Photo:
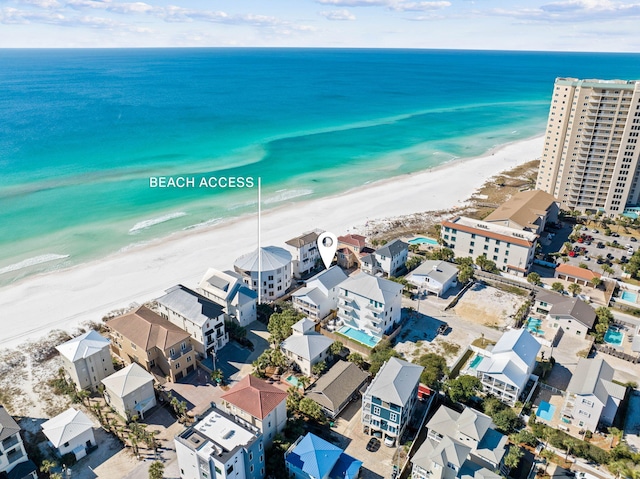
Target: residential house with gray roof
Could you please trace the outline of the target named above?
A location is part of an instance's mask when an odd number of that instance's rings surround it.
[[[144,413],[156,405],[156,401],[153,376],[137,364],[133,363],[102,380],[104,387],[104,396],[107,403],[122,417],[128,420],[135,415],[144,420]]]
[[[428,432],[427,437],[412,459],[412,479],[499,479],[505,472],[502,461],[507,451],[507,437],[497,431],[490,417],[470,408],[465,408],[461,413],[445,406],[440,407],[426,425]]]
[[[96,442],[93,429],[94,425],[91,419],[83,412],[70,408],[51,419],[45,422],[41,425],[42,431],[49,441],[49,443],[61,457],[67,454],[73,454],[77,461],[86,456],[89,449],[97,445]]]
[[[594,432],[598,426],[611,426],[620,404],[626,393],[626,388],[613,382],[614,370],[603,358],[580,358],[574,373],[567,388],[565,402],[562,412],[563,417],[570,422],[563,422],[577,430],[588,430]]]
[[[347,279],[347,276],[339,266],[332,266],[309,279],[306,283],[305,287],[299,289],[292,294],[292,303],[295,309],[301,312],[314,321],[320,321],[330,314],[331,311],[337,309],[339,285]]]
[[[89,389],[96,390],[101,380],[115,372],[110,352],[110,340],[102,336],[96,331],[91,330],[86,333],[72,339],[56,347],[60,354],[65,372],[79,389]]]
[[[334,341],[330,338],[316,332],[314,328],[315,323],[305,318],[303,318],[292,326],[293,334],[286,339],[281,344],[281,348],[284,354],[290,361],[298,366],[301,372],[308,376],[312,374],[312,369],[314,365],[322,361],[326,361],[330,354],[329,349]]]
[[[438,296],[442,296],[452,287],[457,286],[458,267],[454,264],[445,261],[433,260],[427,260],[421,264],[408,275],[405,277],[408,281],[416,286],[421,290],[433,293]]]
[[[317,244],[317,238],[325,231],[317,229],[315,230],[306,232],[285,242],[285,248],[292,254],[292,273],[295,278],[299,279],[304,277],[313,271],[321,259]]]
[[[362,401],[362,420],[364,432],[371,435],[378,433],[383,435],[386,443],[396,443],[396,439],[401,437],[410,419],[417,397],[417,392],[423,367],[392,357],[384,364],[365,392]]]
[[[310,389],[305,392],[305,396],[313,400],[320,405],[326,415],[332,418],[337,417],[344,408],[353,400],[358,397],[360,391],[367,382],[369,378],[369,374],[361,370],[356,364],[349,362],[340,360],[312,385]]]
[[[369,275],[362,272],[350,277],[339,285],[338,319],[344,326],[359,330],[379,340],[385,334],[393,328],[394,324],[400,322],[401,312],[401,298],[403,287],[402,285],[386,279]]]
[[[405,269],[405,265],[408,255],[408,244],[398,239],[396,239],[375,250],[374,256],[383,274],[387,276],[395,277],[402,273]]]
[[[157,309],[161,316],[190,334],[195,351],[203,358],[215,353],[227,344],[229,337],[225,330],[225,317],[223,307],[202,295],[180,284],[166,290],[166,294],[156,300]]]
[[[225,314],[225,319],[229,319],[237,322],[240,326],[245,327],[257,319],[257,293],[246,285],[243,280],[242,276],[234,271],[221,271],[213,268],[209,268],[198,285],[198,289],[199,293],[223,307]]]
[[[482,383],[484,391],[497,397],[506,404],[514,406],[522,393],[535,368],[537,355],[541,347],[540,343],[525,329],[506,331],[494,346],[481,361],[476,368],[477,374]]]
[[[593,328],[596,318],[595,310],[588,304],[580,299],[546,291],[541,291],[536,294],[534,309],[536,313],[545,315],[551,326],[557,330],[562,329],[564,333],[573,336],[584,338],[589,330]]]
[[[9,479],[36,479],[37,475],[36,469],[36,465],[28,458],[20,432],[21,428],[4,407],[0,405],[0,476],[4,475]]]

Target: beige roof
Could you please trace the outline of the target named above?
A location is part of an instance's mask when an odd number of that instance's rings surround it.
[[[540,216],[544,216],[549,208],[556,200],[553,196],[543,191],[537,190],[529,190],[531,191],[519,192],[513,196],[484,219],[487,222],[502,222],[511,227],[530,228],[537,230],[539,226],[536,222]]]
[[[103,379],[102,382],[106,388],[119,397],[122,398],[144,386],[149,383],[153,383],[154,379],[153,376],[136,363],[134,363],[126,367]]]
[[[155,347],[164,351],[177,344],[188,339],[191,336],[183,330],[144,306],[143,306],[134,311],[112,319],[107,322],[108,327],[119,333],[128,340],[148,351]]]

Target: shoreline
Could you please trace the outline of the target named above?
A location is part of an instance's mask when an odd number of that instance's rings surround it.
[[[0,347],[12,347],[25,340],[42,336],[52,329],[71,329],[88,320],[99,321],[108,312],[135,302],[140,304],[162,294],[164,290],[180,282],[193,288],[208,267],[231,270],[235,258],[254,249],[257,244],[257,215],[248,214],[199,229],[175,232],[166,237],[101,258],[60,270],[37,274],[0,288],[0,308],[6,318],[16,318],[5,327]],[[369,220],[381,220],[420,212],[450,209],[463,205],[475,191],[493,176],[539,157],[542,150],[543,135],[496,146],[481,156],[455,159],[428,169],[381,180],[353,188],[343,193],[319,199],[288,203],[262,212],[262,245],[281,244],[292,237],[314,228],[322,228],[340,235],[358,230]],[[453,182],[451,172],[458,175]]]

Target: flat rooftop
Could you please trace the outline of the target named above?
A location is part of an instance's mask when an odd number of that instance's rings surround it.
[[[535,241],[538,236],[536,233],[521,230],[493,223],[483,221],[467,217],[458,217],[450,221],[455,224],[486,231],[531,242]]]

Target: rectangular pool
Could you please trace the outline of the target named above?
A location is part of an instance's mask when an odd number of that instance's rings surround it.
[[[477,354],[472,360],[469,365],[468,369],[476,369],[478,365],[479,365],[483,358],[482,356]]]
[[[627,301],[635,303],[637,300],[637,293],[635,293],[628,291],[623,291],[621,297],[621,299]]]
[[[605,342],[615,346],[619,346],[622,344],[624,337],[624,333],[615,328],[609,328],[603,337]]]
[[[299,382],[296,376],[292,375],[290,375],[285,379],[287,382],[295,387],[299,387]]]
[[[371,348],[375,347],[380,340],[381,339],[376,337],[368,334],[362,331],[352,328],[348,326],[342,326],[338,331],[339,333],[344,335],[353,340],[366,346]]]

